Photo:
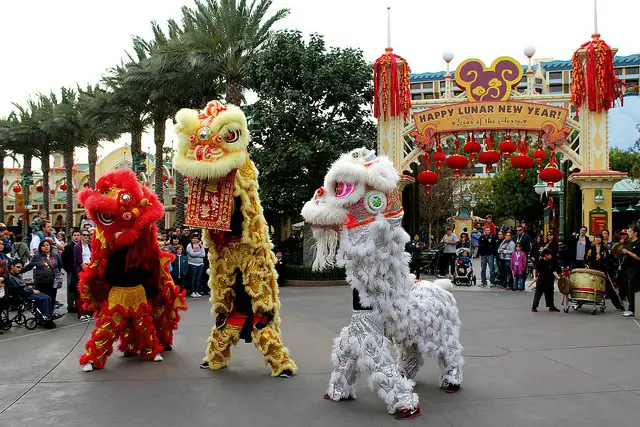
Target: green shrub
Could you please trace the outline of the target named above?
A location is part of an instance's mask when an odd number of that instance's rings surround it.
[[[337,268],[339,267],[330,268],[320,272],[313,272],[311,266],[291,265],[286,265],[281,267],[278,271],[281,277],[286,280],[311,280],[316,281],[345,280],[346,276],[344,268]]]

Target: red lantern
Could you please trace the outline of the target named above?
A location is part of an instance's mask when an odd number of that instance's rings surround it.
[[[53,195],[55,195],[55,190],[51,189],[53,190],[50,190],[50,194]]]
[[[145,186],[150,187],[150,182],[148,181],[147,180],[144,184]]]
[[[499,151],[504,154],[503,155],[505,159],[509,158],[516,150],[517,152],[517,145],[511,140],[511,136],[507,135],[502,143],[499,144]]]
[[[17,186],[13,188],[14,193],[20,193],[22,190],[23,189],[19,186]]]
[[[85,182],[83,185],[84,188],[89,188],[90,186],[88,182]]]
[[[549,187],[553,187],[553,183],[561,181],[563,177],[563,173],[555,166],[555,162],[553,160],[540,172],[539,176],[542,181],[547,183]]]
[[[78,193],[79,191],[79,189],[78,188],[74,188],[73,191],[74,193]]]
[[[429,170],[418,173],[417,180],[420,185],[424,185],[427,195],[430,195],[431,186],[436,184],[439,180],[439,175],[432,171]]]
[[[60,190],[62,191],[66,191],[68,187],[67,186],[66,184],[61,184],[60,186]]]
[[[174,183],[174,178],[169,178],[168,182],[169,182],[170,185],[173,185]]]
[[[478,158],[478,162],[482,164],[486,165],[486,170],[489,174],[493,168],[493,164],[500,162],[500,153],[494,150],[490,149],[479,153]]]
[[[163,175],[162,178],[162,182],[166,182],[168,178],[166,175]]]
[[[44,189],[42,185],[38,186],[37,186],[36,190],[41,193],[42,193]]]
[[[481,144],[476,141],[474,136],[472,133],[471,139],[467,141],[463,147],[463,151],[468,154],[471,162],[471,166],[473,167],[475,163],[475,158],[477,157],[477,153],[481,152],[482,148]]]
[[[540,171],[543,162],[546,157],[546,153],[542,150],[540,146],[533,152],[533,158],[534,158],[537,165],[538,171]]]
[[[446,156],[442,149],[443,148],[439,146],[437,149],[437,152],[433,155],[433,159],[436,163],[437,168],[439,173],[442,165],[446,159]]]
[[[511,165],[519,170],[520,178],[522,180],[524,180],[524,175],[527,169],[533,168],[534,164],[534,160],[526,154],[519,154],[514,156],[510,158]]]
[[[3,196],[6,197],[8,196],[8,192],[4,191],[6,192],[3,192]]]
[[[446,166],[454,170],[454,174],[456,175],[456,179],[458,179],[462,169],[466,168],[468,164],[468,159],[460,154],[453,154],[446,159]]]

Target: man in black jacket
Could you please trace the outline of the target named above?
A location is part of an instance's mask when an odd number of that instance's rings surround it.
[[[483,233],[478,240],[478,251],[481,261],[481,285],[486,288],[487,284],[486,271],[487,264],[489,267],[491,287],[494,287],[495,278],[494,261],[494,255],[496,251],[496,241],[495,236],[492,235],[490,227],[484,227]]]
[[[521,225],[516,226],[516,234],[514,238],[515,245],[520,244],[523,252],[528,256],[530,254],[531,246],[531,237],[525,233],[524,227]]]
[[[75,298],[77,291],[75,288],[77,283],[74,262],[74,247],[80,240],[81,235],[80,231],[74,230],[72,233],[72,238],[70,243],[65,246],[62,255],[62,267],[67,274],[67,309],[68,313],[76,313],[77,309],[75,306]]]

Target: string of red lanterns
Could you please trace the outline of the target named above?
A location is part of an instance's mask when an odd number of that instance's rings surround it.
[[[470,165],[475,166],[476,162],[484,165],[486,171],[489,176],[495,164],[499,163],[502,158],[506,161],[508,158],[512,167],[518,169],[520,179],[524,180],[526,171],[533,168],[537,165],[540,179],[551,187],[563,178],[563,172],[558,168],[554,148],[549,149],[550,162],[546,167],[542,169],[542,165],[548,154],[543,148],[540,133],[533,154],[529,155],[529,137],[528,132],[518,134],[516,142],[509,131],[498,146],[498,152],[495,149],[497,133],[485,131],[482,140],[483,144],[476,137],[474,132],[469,132],[462,147],[457,134],[454,135],[455,154],[447,156],[444,151],[440,135],[435,135],[435,154],[432,148],[426,152],[424,157],[426,170],[419,173],[416,179],[419,184],[425,186],[425,190],[428,196],[433,185],[437,184],[443,163],[454,172],[457,181],[461,175],[461,171]],[[430,160],[434,161],[437,171],[430,170]],[[465,155],[460,154],[461,147]]]

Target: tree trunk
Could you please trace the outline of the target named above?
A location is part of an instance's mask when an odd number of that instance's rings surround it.
[[[4,164],[0,168],[0,222],[5,223],[4,212],[4,174],[5,176]],[[0,148],[0,157],[3,163],[5,158],[6,154],[5,150]]]
[[[96,175],[97,157],[98,159],[97,153],[98,145],[99,147],[98,141],[91,141],[88,145],[88,152],[89,174],[89,184],[90,188],[94,189],[96,182]]]
[[[165,173],[164,171],[163,150],[165,140],[166,124],[166,117],[154,121],[154,133],[155,153],[154,168],[155,182],[154,186],[156,194],[161,203],[164,203],[164,186],[163,177]],[[156,223],[160,229],[164,229],[164,218]]]
[[[72,149],[66,149],[63,154],[65,171],[66,175],[66,219],[66,234],[71,236],[71,230],[74,224],[73,217],[74,206],[73,193],[73,155],[74,151],[72,147]]]
[[[175,199],[176,199],[174,211],[175,217],[174,227],[183,227],[185,219],[185,183],[184,176],[176,170],[174,168],[176,192],[175,193]]]
[[[43,191],[42,196],[43,208],[45,209],[47,218],[49,217],[50,211],[50,184],[49,180],[50,174],[50,155],[51,155],[49,143],[47,141],[43,146],[41,156],[42,167],[41,167],[43,175],[42,181]]]
[[[24,202],[25,210],[23,214],[22,231],[24,238],[28,241],[28,235],[30,219],[29,210],[25,207],[29,205],[29,195],[28,186],[24,186],[23,190],[24,194]],[[24,155],[23,172],[31,172],[32,168],[32,155]]]
[[[226,102],[235,105],[239,107],[242,101],[242,86],[239,82],[232,78],[228,78],[226,84]]]
[[[138,158],[142,152],[142,137],[143,131],[131,131],[131,150],[133,169],[136,170],[135,166],[139,163]]]

